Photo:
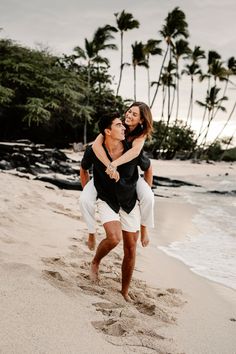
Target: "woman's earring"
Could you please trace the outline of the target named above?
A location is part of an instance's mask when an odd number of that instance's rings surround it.
[[[143,124],[141,122],[140,127],[141,125],[141,129],[143,129]]]

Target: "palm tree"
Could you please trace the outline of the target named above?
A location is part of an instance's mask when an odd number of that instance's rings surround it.
[[[114,37],[112,34],[112,32],[117,32],[117,29],[114,27],[110,25],[106,25],[102,27],[100,27],[95,31],[93,39],[97,53],[101,51],[102,50],[110,49],[115,50],[117,50],[117,46],[116,45],[111,43],[106,43],[109,41],[115,38]]]
[[[91,85],[90,83],[91,79],[91,67],[96,60],[98,59],[98,55],[96,47],[94,41],[89,41],[86,37],[85,40],[85,46],[84,44],[85,49],[82,48],[78,46],[74,48],[75,53],[77,58],[83,58],[87,63],[86,68],[87,66],[87,100],[86,105],[89,106]],[[85,145],[87,142],[87,131],[88,117],[84,115],[84,124],[83,141]]]
[[[119,91],[121,83],[123,70],[124,69],[123,56],[123,42],[124,32],[131,30],[135,28],[139,28],[139,22],[132,17],[134,16],[130,13],[126,13],[124,9],[121,13],[116,13],[114,14],[116,18],[117,27],[120,32],[121,53],[120,62],[120,72],[118,84],[117,89],[116,96],[118,96]]]
[[[99,65],[104,64],[107,66],[109,65],[109,60],[101,56],[100,52],[107,49],[111,49],[113,50],[117,49],[116,45],[111,43],[106,43],[114,38],[111,32],[117,32],[116,28],[109,25],[107,25],[98,28],[95,32],[92,40],[90,41],[85,37],[85,42],[84,49],[78,46],[74,48],[76,54],[76,58],[82,58],[86,61],[87,65],[86,64],[87,70],[87,99],[86,106],[89,106],[90,101],[91,83],[91,71],[96,64],[98,72],[99,70]],[[87,115],[84,115],[84,144],[88,143],[87,142],[87,124],[88,122]]]
[[[214,111],[216,108],[221,110],[221,111],[225,112],[227,110],[221,104],[222,102],[228,99],[226,96],[222,97],[219,100],[217,96],[220,90],[221,89],[214,86],[211,89],[207,91],[207,95],[205,99],[205,102],[197,101],[196,101],[198,105],[205,108],[208,112],[208,120],[207,125],[205,128],[205,134],[201,142],[202,145],[203,143],[203,147],[205,146],[210,126],[215,116],[215,112]]]
[[[220,59],[221,59],[221,55],[218,52],[210,50],[208,53],[208,59],[207,61],[208,69],[206,74],[203,74],[199,76],[200,81],[204,81],[206,79],[208,80],[207,91],[207,92],[210,91],[211,81],[212,76],[211,73],[211,68],[214,62]],[[205,107],[201,124],[197,138],[197,141],[202,134],[202,131],[204,124],[207,111],[207,108]]]
[[[161,117],[163,120],[164,116],[164,110],[165,106],[166,94],[168,94],[168,108],[167,117],[169,118],[167,121],[167,126],[169,125],[170,117],[170,90],[171,86],[174,90],[175,89],[175,85],[174,80],[175,71],[176,67],[174,63],[169,62],[168,67],[164,67],[164,69],[161,77],[162,95],[162,110]],[[174,70],[174,74],[173,72]]]
[[[175,81],[176,81],[175,85],[175,89],[173,97],[173,103],[174,105],[175,94],[175,90],[176,92],[177,98],[176,111],[176,115],[175,124],[176,124],[178,119],[179,105],[179,61],[182,56],[186,54],[186,55],[190,53],[189,43],[186,41],[182,39],[176,41],[173,47],[174,59],[175,57],[176,63],[176,70]]]
[[[234,57],[230,57],[227,62],[226,75],[225,80],[226,82],[223,95],[227,94],[226,93],[227,88],[228,86],[229,81],[230,83],[229,77],[230,79],[230,76],[236,75],[236,59]]]
[[[191,80],[191,84],[190,95],[189,104],[186,122],[186,125],[188,125],[188,121],[190,117],[190,120],[189,125],[191,126],[193,115],[193,103],[194,81],[194,77],[202,74],[202,72],[198,63],[196,63],[192,62],[191,64],[187,64],[182,72],[182,73],[187,75],[190,76]]]
[[[171,102],[171,97],[170,90],[171,92],[171,87],[175,90],[174,76],[176,75],[176,66],[174,62],[169,61],[168,66],[164,68],[161,78],[161,85],[163,86],[163,91],[162,89],[163,94],[162,111],[162,118],[164,118],[164,108],[166,96],[167,94],[167,121],[166,121],[164,129],[159,142],[158,150],[161,151],[161,149],[165,144],[169,129],[169,125],[171,116],[171,107],[170,100]],[[166,89],[164,89],[165,85]]]
[[[186,122],[186,126],[188,124],[188,120],[190,117],[190,123],[189,125],[191,126],[193,115],[193,105],[194,81],[194,77],[198,75],[198,76],[202,75],[202,72],[198,63],[199,60],[205,58],[205,54],[204,50],[200,50],[200,46],[195,46],[192,52],[192,49],[187,57],[191,60],[191,63],[186,65],[184,71],[183,69],[182,74],[185,74],[191,77],[191,83],[190,96],[189,105]]]
[[[188,38],[188,31],[187,29],[188,25],[185,19],[185,15],[183,11],[178,8],[180,7],[176,7],[172,12],[168,13],[168,15],[165,20],[165,24],[163,26],[161,31],[160,32],[161,35],[164,39],[167,45],[166,49],[160,70],[159,77],[157,83],[155,92],[151,103],[151,107],[152,107],[155,101],[158,91],[160,84],[160,80],[168,52],[171,50],[171,46],[173,45],[173,40],[178,38],[181,37]]]
[[[159,46],[159,45],[161,42],[161,40],[159,40],[149,39],[145,45],[144,44],[144,49],[145,57],[147,64],[147,71],[148,89],[148,103],[150,106],[150,90],[151,86],[150,79],[150,73],[149,69],[150,67],[149,63],[150,55],[162,55],[162,50]]]
[[[144,47],[143,43],[135,41],[134,45],[133,43],[132,46],[132,62],[134,74],[134,99],[136,102],[136,67],[139,66],[143,66],[147,68],[148,67],[147,64],[145,56]]]
[[[221,59],[221,55],[216,52],[217,51],[210,51],[208,53],[207,64],[208,68],[207,73],[202,75],[200,78],[200,81],[202,81],[206,79],[208,80],[208,86],[207,90],[210,90],[212,74],[212,66],[214,62]]]
[[[170,91],[171,87],[173,87],[175,91],[175,78],[174,80],[176,73],[176,64],[170,61],[169,60],[168,66],[164,68],[162,79],[162,84],[165,84],[167,88],[167,118],[166,127],[168,128],[171,116],[171,96]]]

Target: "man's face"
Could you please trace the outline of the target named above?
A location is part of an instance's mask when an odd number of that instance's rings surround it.
[[[109,134],[111,138],[115,139],[113,140],[117,140],[121,141],[125,139],[125,128],[120,118],[115,118],[113,121],[109,130],[110,134]]]

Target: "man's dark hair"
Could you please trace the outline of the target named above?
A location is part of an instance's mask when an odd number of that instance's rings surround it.
[[[116,111],[117,112],[111,112],[113,113],[103,115],[103,117],[99,120],[98,125],[99,130],[101,134],[105,135],[105,129],[110,128],[111,128],[112,123],[116,118],[120,118],[120,113]]]

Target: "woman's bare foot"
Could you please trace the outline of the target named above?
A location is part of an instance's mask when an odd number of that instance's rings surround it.
[[[87,245],[88,247],[92,252],[95,248],[96,244],[96,238],[95,234],[89,233],[88,239],[87,241]]]
[[[95,283],[98,283],[99,282],[99,278],[98,274],[99,266],[97,264],[92,261],[90,265],[90,269],[89,276],[91,281]]]
[[[141,226],[141,243],[143,247],[146,247],[149,243],[149,239],[146,226],[142,225]]]

